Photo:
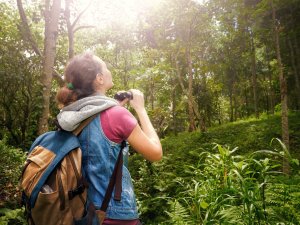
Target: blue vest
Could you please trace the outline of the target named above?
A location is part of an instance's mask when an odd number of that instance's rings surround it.
[[[100,209],[104,196],[120,150],[121,150],[121,144],[110,141],[105,135],[101,126],[100,117],[97,116],[89,125],[85,127],[79,136],[83,156],[82,161],[85,176],[89,184],[88,193],[88,200],[94,203],[96,209]],[[130,220],[138,218],[138,214],[133,186],[130,174],[126,166],[123,165],[122,186],[121,201],[117,201],[113,199],[114,193],[113,193],[106,213],[106,217],[112,219]],[[129,157],[126,152],[123,152],[124,157]],[[127,159],[125,158],[124,163]]]

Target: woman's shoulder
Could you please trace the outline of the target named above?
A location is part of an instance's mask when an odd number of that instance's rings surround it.
[[[126,108],[120,105],[116,105],[116,106],[111,107],[104,111],[104,112],[112,114],[125,114],[129,113],[131,114]]]
[[[109,139],[113,141],[118,143],[128,138],[128,137],[134,128],[136,126],[137,122],[136,118],[124,107],[120,106],[114,106],[106,110],[101,113],[101,122],[104,132]]]

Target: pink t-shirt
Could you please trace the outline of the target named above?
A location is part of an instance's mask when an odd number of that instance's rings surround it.
[[[135,117],[125,108],[121,106],[115,106],[106,110],[101,113],[101,123],[104,133],[108,139],[112,141],[117,143],[121,143],[122,141],[127,139],[137,124],[137,121]]]

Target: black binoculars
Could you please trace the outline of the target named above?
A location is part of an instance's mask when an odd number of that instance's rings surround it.
[[[122,101],[127,98],[127,99],[132,100],[133,98],[132,92],[128,91],[122,91],[120,92],[119,92],[114,95],[114,99],[119,100],[117,101]]]

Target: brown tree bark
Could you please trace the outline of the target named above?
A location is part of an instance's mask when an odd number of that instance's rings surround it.
[[[296,108],[299,109],[300,107],[300,88],[299,75],[296,63],[295,53],[293,48],[291,40],[289,36],[287,36],[287,40],[290,51],[291,58],[291,62],[294,73],[295,84],[296,88]]]
[[[178,51],[173,58],[173,60],[176,70],[176,74],[181,88],[183,92],[186,96],[188,96],[193,92],[189,93],[189,89],[185,87],[183,79],[180,68],[179,63],[178,57],[179,53],[179,51]],[[193,94],[192,97],[188,99],[188,109],[193,111],[194,122],[196,117],[199,121],[201,121],[200,114],[198,108],[198,106],[195,100]],[[194,123],[195,125],[195,121]],[[196,128],[196,125],[195,126]]]
[[[300,52],[298,44],[298,41],[296,35],[292,35],[294,36],[293,41],[295,49],[295,53],[296,63],[298,71],[300,70]]]
[[[55,60],[56,52],[56,43],[58,32],[58,26],[59,18],[61,7],[61,0],[53,0],[52,6],[50,3],[50,0],[47,0],[45,6],[45,10],[44,14],[45,22],[45,34],[44,45],[43,70],[41,79],[43,104],[42,107],[42,114],[39,120],[38,130],[39,134],[41,134],[49,130],[48,129],[49,107],[50,101],[51,84],[53,77],[53,69]]]
[[[193,76],[192,65],[190,48],[189,47],[186,51],[186,56],[188,67],[188,104],[189,122],[189,131],[191,132],[196,130],[195,117],[193,105],[193,98],[194,100],[193,91]]]
[[[173,127],[173,131],[176,136],[178,132],[177,125],[177,120],[176,105],[177,107],[176,101],[177,97],[176,92],[176,80],[174,79],[172,79],[173,86],[172,91],[172,96],[171,94],[172,100],[172,113]]]
[[[22,0],[17,0],[17,4],[19,13],[21,20],[21,25],[19,26],[18,27],[24,40],[26,40],[31,46],[33,50],[37,55],[41,57],[41,59],[43,58],[43,54],[40,50],[38,46],[38,45],[34,39],[29,26],[28,23],[28,21],[25,12],[23,8]],[[53,76],[61,86],[64,84],[62,77],[57,71],[53,70]]]
[[[275,43],[276,52],[278,64],[279,73],[280,87],[281,99],[281,103],[282,113],[281,111],[282,138],[283,142],[288,150],[289,150],[289,136],[288,115],[287,94],[287,86],[286,79],[283,72],[283,67],[281,57],[279,38],[279,26],[278,22],[276,18],[276,11],[274,5],[273,0],[271,0],[272,16],[274,33]],[[290,167],[288,161],[284,159],[283,162],[283,171],[286,175],[290,173]]]
[[[250,37],[251,55],[251,65],[252,79],[253,91],[254,109],[256,118],[259,118],[258,106],[257,95],[257,79],[256,62],[256,52],[255,47],[253,34],[251,29],[250,32]]]
[[[234,120],[234,89],[235,77],[235,73],[234,68],[229,68],[227,72],[228,80],[229,99],[230,107],[230,122],[233,122]]]
[[[73,57],[74,55],[74,36],[73,27],[71,23],[70,14],[70,0],[65,0],[65,10],[64,14],[66,22],[68,34],[68,39],[69,43],[68,50],[68,55],[69,59]]]
[[[275,95],[272,84],[273,80],[272,76],[270,63],[268,63],[268,72],[267,76],[268,82],[268,96],[269,100],[268,109],[271,114],[274,114],[275,100]],[[272,60],[271,57],[270,53],[271,51],[267,46],[265,51],[266,53],[267,61],[270,62]]]
[[[73,22],[71,22],[70,13],[70,9],[72,1],[70,0],[65,0],[65,12],[64,12],[67,28],[68,34],[68,38],[69,44],[68,51],[69,59],[73,57],[74,55],[74,36],[77,31],[84,28],[91,28],[95,26],[80,26],[76,27],[77,23],[82,15],[83,15],[90,6],[92,2],[91,0],[88,5],[80,12]]]
[[[41,52],[35,40],[34,39],[28,24],[27,18],[22,5],[22,0],[17,0],[17,4],[22,24],[19,28],[24,40],[28,41],[32,47],[35,53],[41,57],[42,61],[42,74],[40,79],[42,88],[41,92],[43,101],[42,104],[42,114],[39,120],[38,131],[39,134],[46,132],[48,129],[48,122],[49,112],[50,96],[51,84],[53,77],[57,79],[60,84],[63,82],[61,76],[54,69],[54,63],[56,52],[56,40],[58,32],[58,24],[59,16],[60,12],[61,0],[54,0],[51,6],[49,0],[45,1],[45,12],[44,16],[45,22],[45,31],[44,48],[44,52]]]
[[[17,0],[17,5],[19,13],[21,20],[21,24],[19,27],[19,29],[21,32],[23,39],[29,42],[32,48],[37,55],[42,57],[42,54],[35,40],[34,39],[29,27],[27,18],[23,7],[22,0]]]

